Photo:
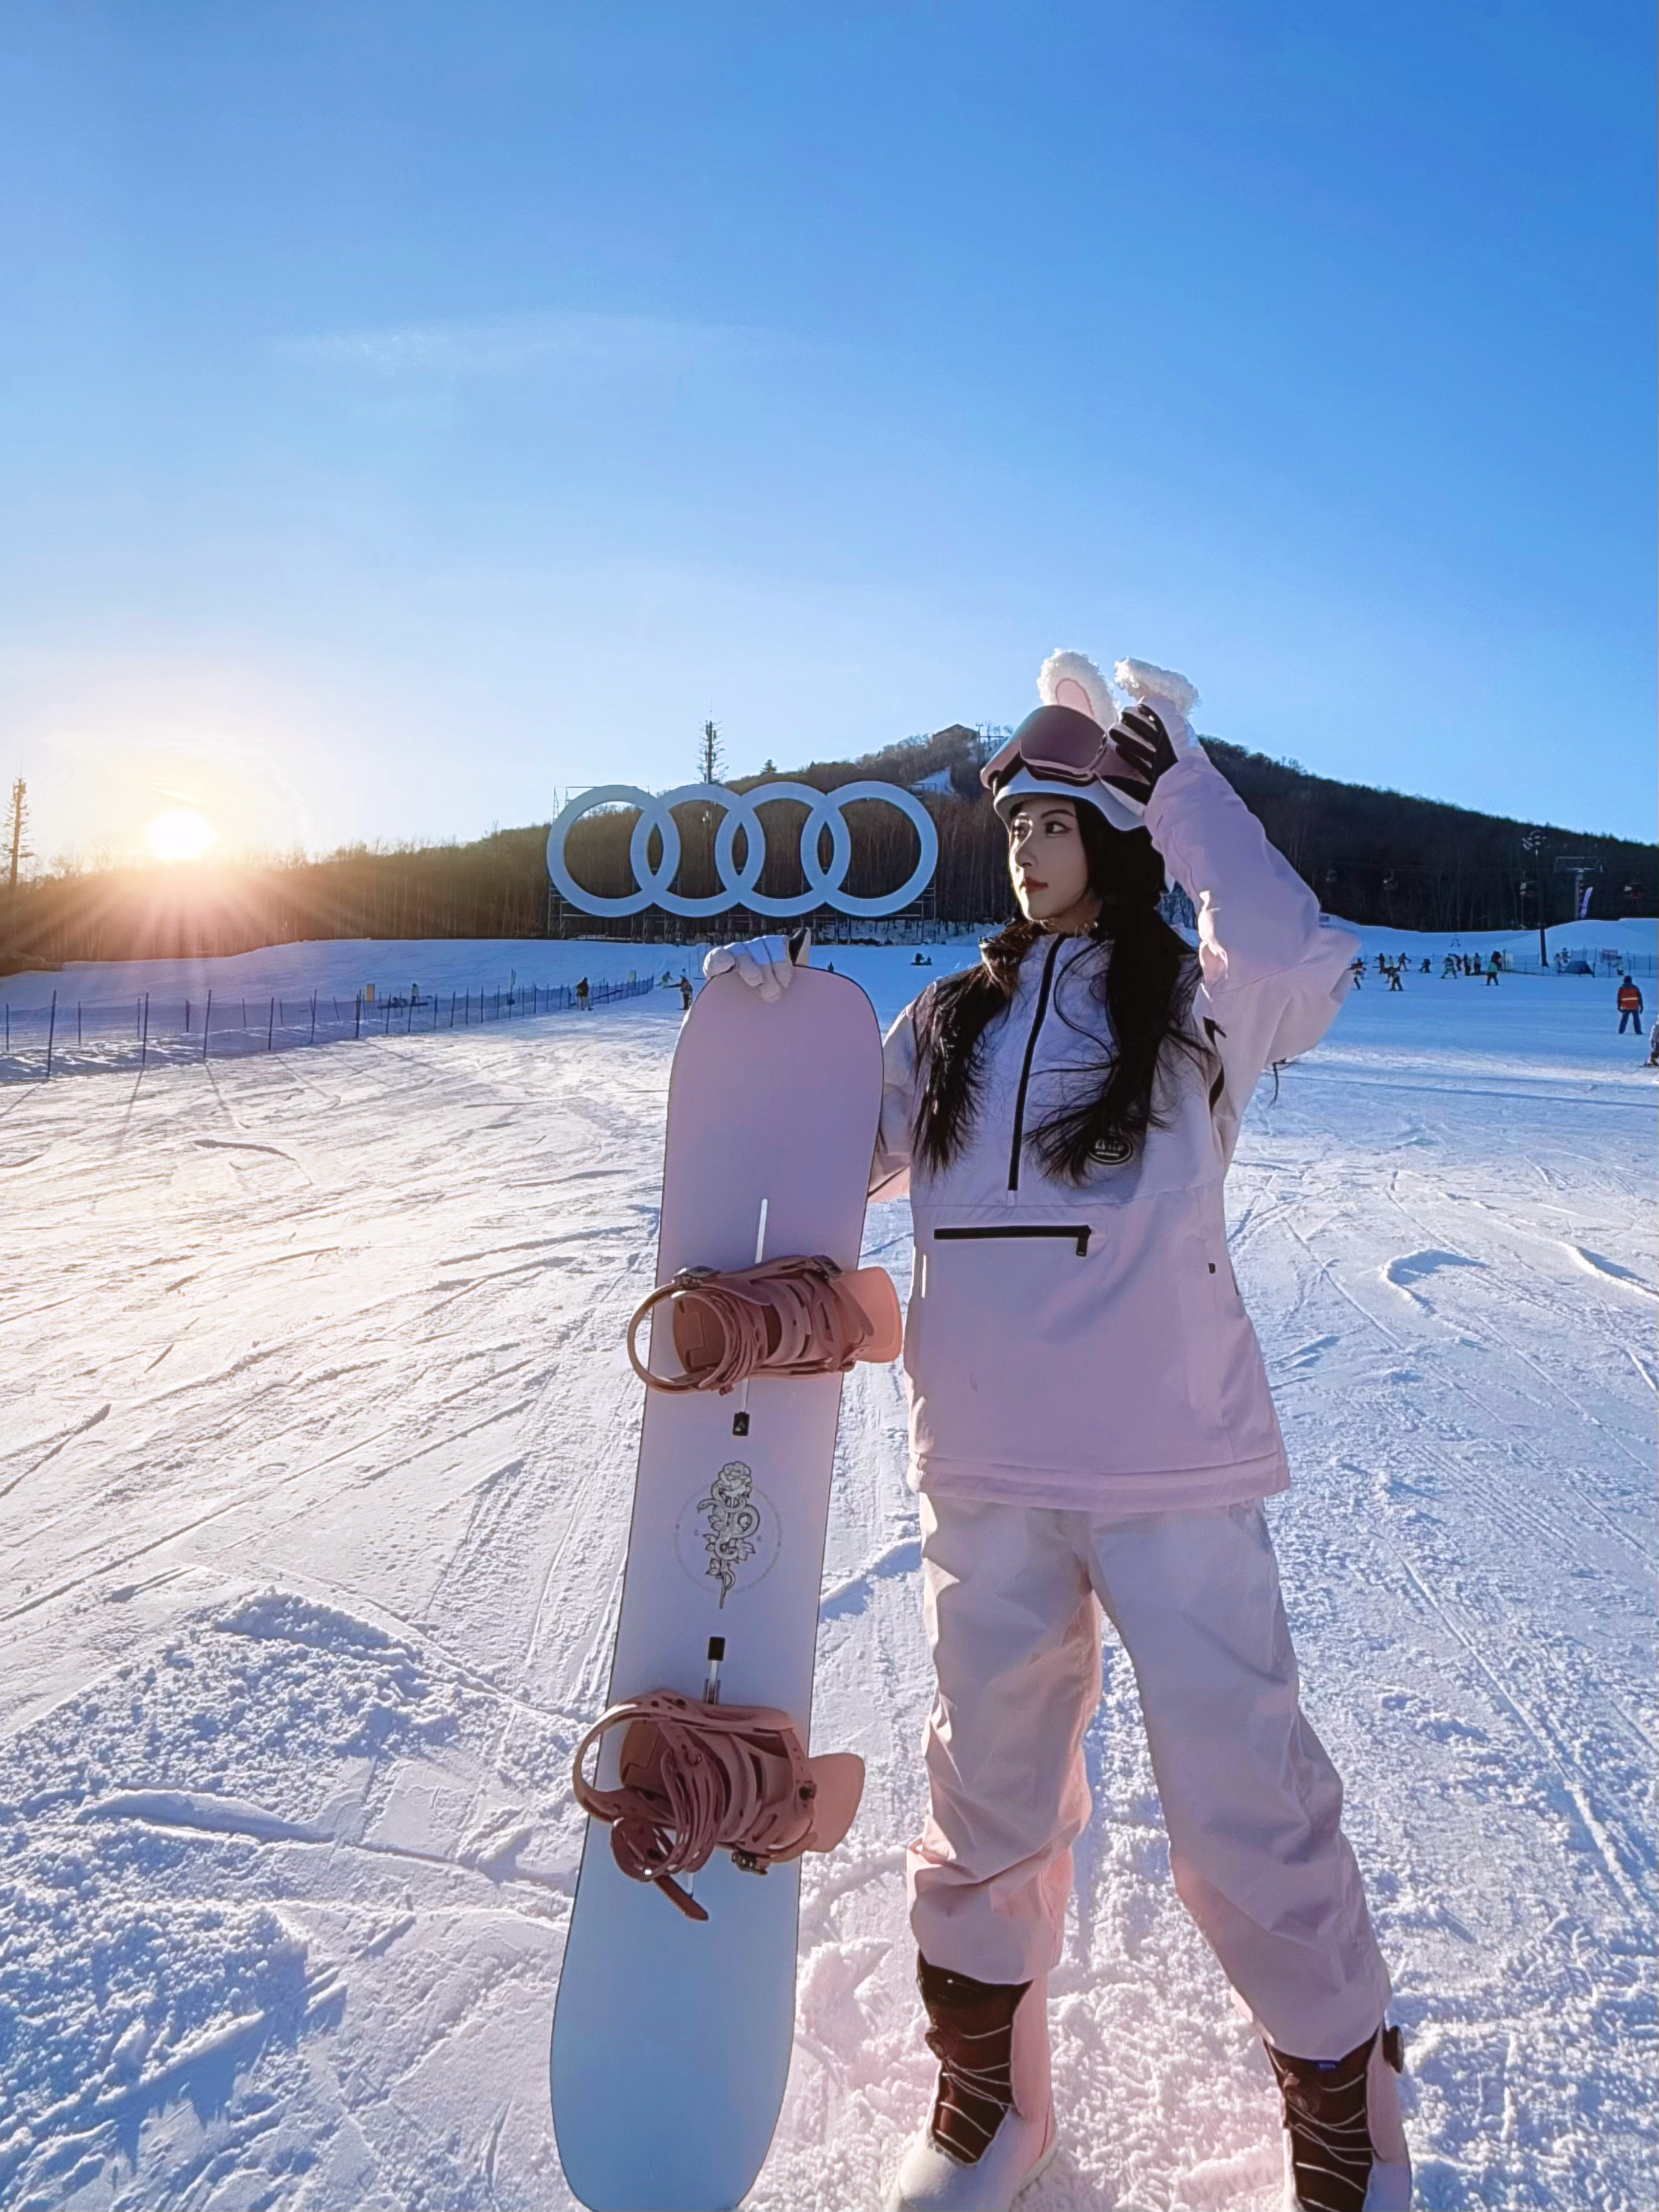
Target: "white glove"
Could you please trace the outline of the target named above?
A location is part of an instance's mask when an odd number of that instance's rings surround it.
[[[790,938],[771,935],[712,948],[704,957],[703,973],[707,980],[735,969],[745,983],[759,989],[762,1000],[770,1003],[781,998],[796,968],[809,965],[811,933],[803,929]]]

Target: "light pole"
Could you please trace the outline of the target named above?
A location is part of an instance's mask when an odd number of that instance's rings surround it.
[[[1548,961],[1546,937],[1547,915],[1544,871],[1541,856],[1546,836],[1542,830],[1531,830],[1522,834],[1521,844],[1531,860],[1533,873],[1533,886],[1536,902],[1541,965],[1547,973]]]

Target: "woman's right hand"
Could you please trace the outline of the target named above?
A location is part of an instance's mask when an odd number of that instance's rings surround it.
[[[1129,708],[1119,719],[1108,734],[1119,764],[1118,773],[1101,771],[1101,780],[1124,793],[1144,807],[1162,775],[1176,763],[1177,750],[1166,720],[1156,705],[1148,700]]]
[[[712,948],[705,957],[702,969],[706,980],[735,969],[745,983],[758,989],[763,1000],[770,1002],[781,999],[796,968],[809,965],[811,932],[802,928],[790,936],[770,935]]]
[[[1122,793],[1138,810],[1144,809],[1161,776],[1182,756],[1193,752],[1198,745],[1188,717],[1199,696],[1185,677],[1148,663],[1126,659],[1117,662],[1115,675],[1119,689],[1128,692],[1135,703],[1117,719],[1109,733],[1115,760],[1115,772],[1101,771],[1101,780]]]

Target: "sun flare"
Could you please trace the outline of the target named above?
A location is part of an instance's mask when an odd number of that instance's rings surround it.
[[[166,864],[199,859],[217,839],[217,831],[201,814],[188,809],[175,809],[150,822],[146,833],[147,841],[155,856]]]

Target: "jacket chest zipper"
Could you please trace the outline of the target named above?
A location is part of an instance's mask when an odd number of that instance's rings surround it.
[[[1064,939],[1056,935],[1046,959],[1035,1012],[1027,1043],[1016,1101],[1007,1189],[1013,1193],[1018,1189],[1026,1102],[1037,1041],[1049,1004],[1054,966]]]

